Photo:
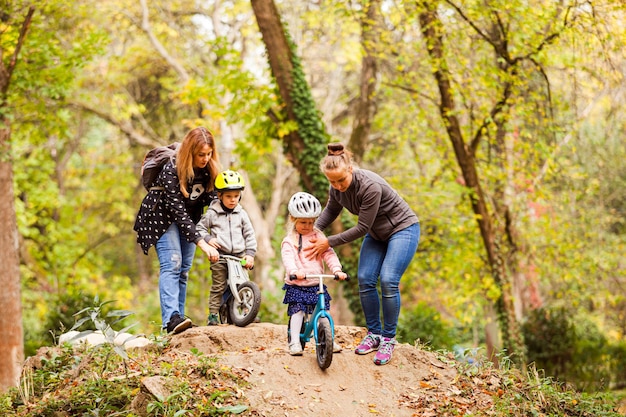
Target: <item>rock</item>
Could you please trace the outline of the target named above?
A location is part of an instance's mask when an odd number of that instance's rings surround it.
[[[81,335],[81,332],[75,331],[70,331],[63,334],[59,337],[59,346],[68,343],[72,345],[86,344],[89,346],[97,346],[107,342],[105,337],[101,331],[95,331]],[[129,333],[116,333],[114,340],[114,344],[129,349],[148,346],[153,343],[150,340],[144,337],[133,335]]]

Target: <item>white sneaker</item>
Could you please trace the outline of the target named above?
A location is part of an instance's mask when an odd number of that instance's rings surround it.
[[[342,351],[342,348],[337,342],[333,342],[333,353],[338,353]]]
[[[303,351],[300,343],[294,343],[289,346],[289,351],[290,355],[295,356],[301,356],[303,355]]]

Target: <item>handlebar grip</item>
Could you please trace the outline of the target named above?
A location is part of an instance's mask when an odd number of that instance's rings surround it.
[[[289,277],[290,280],[292,281],[297,279],[297,276],[295,274],[291,274]]]
[[[334,275],[334,279],[335,281],[339,280],[339,278],[337,274]],[[346,274],[346,277],[344,281],[349,281],[350,278],[349,275]]]

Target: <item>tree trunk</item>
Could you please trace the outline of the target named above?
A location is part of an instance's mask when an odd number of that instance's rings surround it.
[[[284,107],[283,112],[284,121],[297,121],[298,129],[292,131],[283,137],[285,155],[292,165],[300,173],[302,184],[306,190],[318,196],[322,194],[320,189],[321,180],[313,173],[318,171],[317,163],[323,154],[311,155],[314,151],[311,144],[306,144],[300,132],[303,127],[301,122],[306,122],[321,125],[321,120],[300,120],[296,113],[296,105],[307,105],[297,101],[294,75],[296,68],[292,51],[277,9],[273,0],[252,0],[251,4],[266,48],[270,67],[277,84]],[[307,162],[314,159],[316,162],[314,166]],[[316,126],[323,133],[323,126]],[[307,160],[306,155],[312,156]],[[307,89],[309,86],[300,86]]]
[[[24,352],[21,297],[21,284],[19,268],[19,245],[13,183],[13,171],[10,137],[10,130],[9,119],[5,116],[7,112],[7,97],[11,78],[35,10],[34,6],[30,6],[26,12],[23,20],[19,25],[19,34],[12,54],[6,62],[0,54],[0,212],[0,252],[2,256],[2,264],[0,270],[0,305],[2,309],[0,316],[0,380],[0,392],[4,392],[8,388],[18,384],[24,357]],[[0,37],[6,31],[2,30]]]
[[[424,10],[420,14],[419,19],[429,55],[433,64],[434,74],[440,94],[439,110],[453,148],[466,185],[470,190],[471,205],[478,224],[492,275],[501,292],[496,304],[498,319],[501,328],[504,347],[516,363],[524,363],[524,344],[520,326],[515,316],[515,309],[511,281],[506,269],[501,250],[501,237],[497,235],[492,217],[489,211],[479,178],[476,166],[476,162],[473,148],[466,145],[462,133],[459,120],[455,115],[456,105],[453,94],[451,79],[446,69],[442,34],[444,29],[433,5],[423,2]]]
[[[12,167],[10,152],[10,131],[6,124],[6,120],[0,118],[0,124],[5,127],[0,130],[0,196],[0,231],[0,253],[2,253],[2,268],[0,268],[0,304],[2,308],[2,314],[0,314],[0,355],[0,392],[4,392],[7,388],[16,386],[19,380],[21,368],[24,358],[24,350],[21,305],[21,284],[19,270],[18,237],[16,216],[15,212]]]
[[[379,38],[378,23],[380,19],[379,9],[380,5],[380,0],[371,0],[367,6],[367,12],[365,16],[361,21],[361,42],[364,53],[361,64],[360,87],[360,93],[355,108],[355,114],[353,128],[348,145],[348,147],[353,153],[354,160],[358,165],[362,160],[366,148],[371,128],[371,121],[376,113],[376,108],[374,100],[374,96],[376,91],[377,63],[375,56],[375,48]]]

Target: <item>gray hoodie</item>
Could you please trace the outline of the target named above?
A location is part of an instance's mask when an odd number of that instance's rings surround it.
[[[254,257],[257,249],[257,244],[254,230],[247,212],[246,212],[239,203],[230,213],[224,210],[219,199],[215,199],[209,206],[206,212],[197,224],[197,230],[207,243],[211,238],[216,238],[220,246],[219,253],[236,256],[244,254]]]
[[[329,246],[334,247],[353,241],[367,233],[373,238],[380,241],[386,241],[395,233],[419,222],[418,217],[406,202],[384,179],[374,172],[362,169],[354,169],[352,181],[346,192],[341,192],[331,187],[327,204],[316,222],[316,226],[322,230],[329,226],[337,217],[343,208],[358,216],[358,223],[353,227],[339,234],[328,237]]]

